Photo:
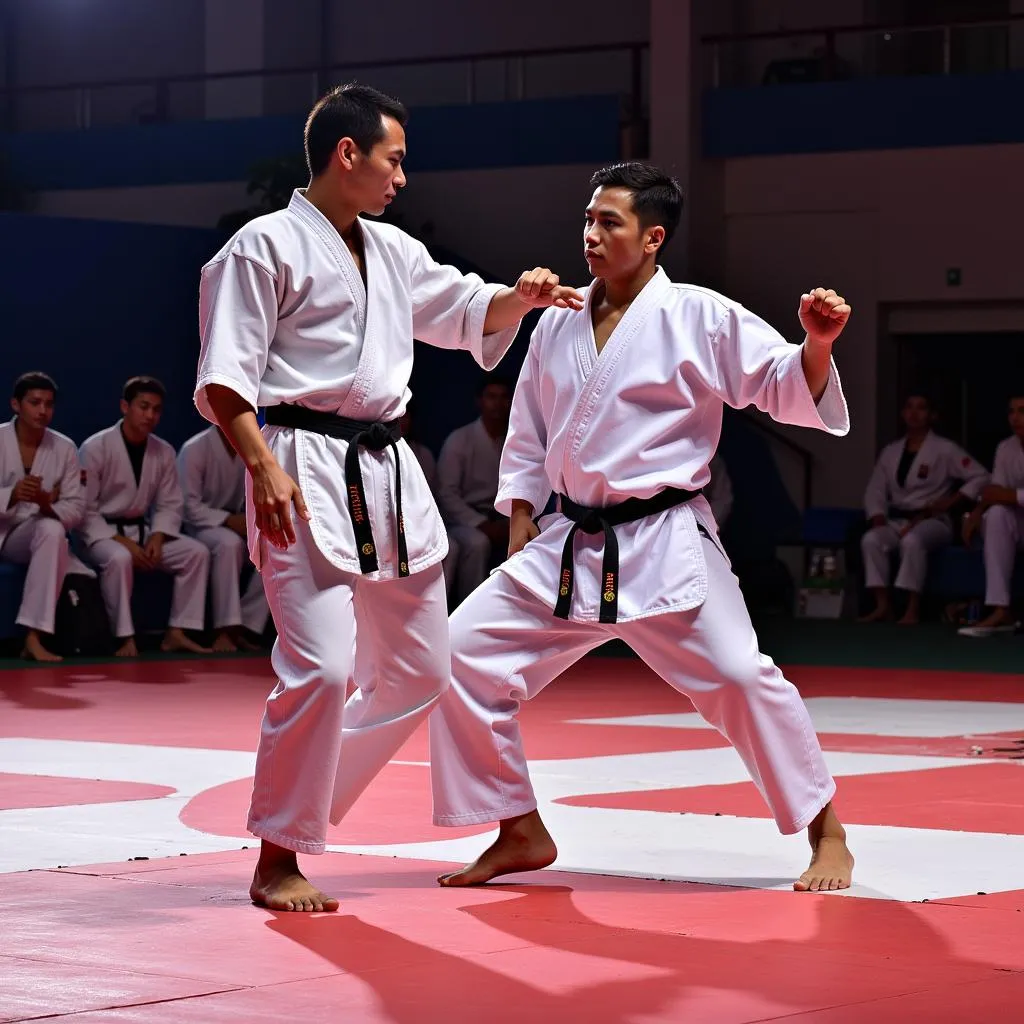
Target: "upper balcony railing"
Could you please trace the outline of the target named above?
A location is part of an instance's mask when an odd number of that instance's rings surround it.
[[[705,86],[712,88],[788,84],[894,76],[975,74],[1024,69],[1024,13],[996,19],[942,22],[926,25],[886,24],[823,27],[794,30],[706,36],[702,41],[702,73]]]
[[[330,85],[356,78],[401,97],[409,106],[440,106],[588,95],[620,95],[624,126],[643,124],[647,107],[648,50],[646,42],[613,46],[599,45],[470,54],[386,62],[380,61],[332,65],[34,85],[0,90],[0,127],[9,131],[68,130],[118,125],[254,116],[303,114]]]

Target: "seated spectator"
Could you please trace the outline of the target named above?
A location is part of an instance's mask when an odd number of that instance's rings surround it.
[[[861,542],[865,569],[865,583],[874,596],[875,608],[860,621],[873,622],[889,618],[892,612],[889,589],[891,553],[898,550],[900,563],[894,587],[907,593],[907,606],[900,623],[908,626],[920,622],[920,597],[926,578],[929,552],[952,542],[953,536],[952,507],[962,500],[975,501],[990,478],[987,471],[954,442],[933,432],[936,411],[927,396],[911,393],[903,404],[902,415],[906,430],[903,438],[883,448],[865,491],[865,510],[870,525]]]
[[[183,521],[186,533],[200,541],[210,551],[210,579],[215,651],[258,650],[257,639],[263,634],[269,619],[269,611],[260,574],[249,564],[245,507],[245,465],[219,427],[213,426],[192,437],[183,446],[177,459],[184,504]],[[245,566],[252,570],[243,593],[241,583]]]
[[[13,421],[0,426],[0,559],[29,566],[16,622],[27,630],[21,656],[34,661],[55,662],[62,660],[43,645],[42,635],[53,635],[58,600],[69,563],[67,531],[78,527],[85,513],[85,501],[76,446],[70,439],[51,429],[57,390],[55,382],[44,373],[27,373],[16,380],[11,401]]]
[[[407,405],[405,412],[399,421],[399,430],[417,459],[434,499],[438,501],[436,460],[428,447],[417,439],[415,431],[412,400]],[[442,568],[445,578],[449,605],[453,604],[454,590],[459,554],[458,542],[453,536],[446,522],[446,530],[448,542],[448,553],[442,563]]]
[[[1011,583],[1017,552],[1024,548],[1024,394],[1011,399],[1009,407],[1009,423],[1014,435],[1000,442],[996,450],[991,483],[982,490],[981,500],[964,521],[963,536],[968,546],[980,526],[984,541],[984,555],[986,582],[985,603],[990,613],[974,625],[960,629],[961,634],[971,636],[988,636],[997,633],[1014,631],[1018,626],[1011,610]]]
[[[452,432],[443,445],[438,462],[438,501],[450,533],[459,545],[456,594],[461,601],[484,580],[491,565],[506,557],[510,523],[494,509],[499,479],[500,458],[508,427],[512,393],[508,383],[494,375],[487,375],[478,390],[477,403],[480,415],[477,420]]]
[[[100,573],[100,584],[112,630],[119,641],[117,657],[138,656],[131,607],[134,571],[165,571],[175,576],[170,620],[160,648],[165,651],[210,652],[186,635],[185,630],[203,630],[210,555],[200,542],[182,535],[183,494],[178,479],[174,447],[153,434],[162,413],[165,390],[161,382],[149,377],[134,377],[125,384],[121,404],[122,420],[86,440],[79,451],[86,478],[86,514],[79,531],[85,549],[84,556]]]

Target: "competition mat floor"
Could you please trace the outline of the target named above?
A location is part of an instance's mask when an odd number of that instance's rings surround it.
[[[811,658],[776,653],[806,698],[840,789],[837,804],[859,862],[854,888],[843,894],[794,894],[790,882],[807,864],[805,839],[778,836],[737,757],[683,700],[633,658],[589,657],[523,710],[524,733],[545,817],[561,849],[555,868],[475,890],[444,890],[433,883],[438,871],[475,855],[486,841],[487,827],[446,830],[431,827],[426,735],[413,737],[331,838],[333,852],[307,865],[314,880],[343,901],[339,914],[276,915],[251,907],[245,895],[256,852],[243,824],[261,707],[272,681],[267,659],[164,660],[0,669],[0,1019],[137,1024],[245,1022],[587,1022],[591,1024],[788,1021],[793,1024],[934,1023],[1024,1019],[1024,759],[1024,644],[961,640],[944,668],[899,666],[897,633],[844,632],[847,656],[829,650],[821,629],[812,625]],[[924,664],[943,660],[927,640],[917,640]]]

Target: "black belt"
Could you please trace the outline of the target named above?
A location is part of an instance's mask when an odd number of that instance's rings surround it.
[[[568,620],[574,587],[574,539],[579,529],[588,534],[604,533],[604,548],[602,570],[602,602],[599,617],[601,623],[616,623],[619,582],[619,556],[617,539],[613,527],[645,518],[685,503],[702,494],[701,490],[692,491],[675,488],[668,488],[647,499],[632,498],[608,507],[592,508],[581,505],[564,495],[559,495],[559,511],[574,523],[566,539],[563,549],[558,592],[554,613],[556,617]]]
[[[361,572],[365,574],[373,572],[379,568],[358,455],[360,447],[379,452],[392,447],[395,455],[395,498],[397,525],[398,569],[400,578],[409,576],[407,544],[402,506],[400,459],[397,444],[401,437],[397,420],[389,423],[359,421],[294,405],[278,405],[265,408],[265,421],[268,425],[288,427],[349,441],[345,462],[345,479],[348,508],[353,525]]]
[[[118,535],[125,536],[125,527],[135,527],[139,529],[139,540],[140,544],[144,540],[147,524],[144,516],[136,517],[104,517],[109,524],[115,526]]]

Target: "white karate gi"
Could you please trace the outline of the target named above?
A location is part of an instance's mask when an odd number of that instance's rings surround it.
[[[270,615],[259,572],[252,572],[243,592],[241,588],[241,576],[248,559],[245,539],[224,524],[230,515],[245,513],[245,465],[233,450],[229,450],[216,427],[211,427],[190,438],[182,447],[178,456],[178,467],[184,503],[183,522],[186,533],[202,542],[210,550],[210,586],[214,629],[242,626],[258,635],[263,633]]]
[[[446,523],[445,527],[447,536],[448,552],[442,562],[442,569],[445,577],[446,591],[450,601],[454,593],[460,554],[459,544],[452,533],[451,527]],[[437,499],[437,466],[435,458],[429,448],[420,442],[413,440],[407,441],[421,468],[432,495]]]
[[[469,595],[487,576],[492,550],[491,540],[478,527],[490,518],[488,513],[493,509],[498,487],[502,444],[489,435],[480,418],[450,433],[443,445],[438,462],[438,502],[449,529],[449,534],[459,545],[459,560],[456,567],[457,589],[460,600]]]
[[[733,491],[730,478],[724,460],[717,453],[712,459],[708,469],[711,475],[709,484],[705,491],[705,496],[711,508],[717,527],[721,530],[730,515],[733,504]]]
[[[76,446],[70,439],[55,431],[47,429],[32,461],[31,475],[40,477],[44,490],[51,491],[59,484],[59,496],[53,507],[56,518],[42,515],[37,504],[20,502],[9,508],[13,488],[25,476],[14,421],[0,425],[0,558],[29,566],[16,622],[20,625],[46,633],[53,633],[56,607],[69,562],[67,531],[79,526],[85,511],[85,500]]]
[[[929,431],[911,464],[903,486],[897,481],[897,472],[906,441],[900,440],[887,445],[879,456],[865,492],[865,511],[869,520],[875,516],[886,516],[886,525],[869,528],[861,542],[867,588],[888,587],[891,574],[890,557],[899,548],[899,567],[894,586],[918,594],[925,586],[929,552],[953,541],[953,524],[948,514],[923,520],[901,537],[901,532],[914,514],[948,495],[956,482],[963,482],[959,489],[966,497],[976,499],[990,478],[988,472],[953,441]]]
[[[615,528],[620,556],[617,623],[601,623],[603,535],[577,534],[575,549],[576,586],[568,621],[553,617],[563,544],[573,524],[559,512],[542,518],[540,535],[493,574],[451,618],[453,682],[430,721],[435,823],[446,825],[499,820],[536,808],[516,718],[519,702],[535,695],[586,652],[614,636],[622,639],[735,745],[784,833],[809,825],[835,791],[800,695],[759,648],[737,582],[716,542],[710,507],[702,496],[682,505]],[[816,408],[802,370],[800,350],[738,304],[705,289],[672,283],[660,269],[631,305],[598,356],[591,319],[592,285],[584,312],[548,311],[536,328],[513,402],[510,429],[502,459],[497,509],[510,514],[514,498],[542,509],[553,490],[589,507],[611,506],[630,497],[648,498],[669,487],[693,490],[704,486],[721,431],[722,402],[738,408],[753,404],[779,421],[846,434],[850,423],[835,368]]]
[[[261,568],[278,635],[272,658],[279,682],[268,702],[257,760],[249,827],[255,835],[298,852],[322,853],[329,820],[338,822],[366,785],[429,712],[450,678],[446,598],[440,563],[447,551],[445,530],[419,463],[404,440],[398,443],[410,576],[398,577],[392,450],[358,452],[380,568],[362,576],[347,501],[344,465],[348,442],[307,431],[267,426],[263,435],[279,463],[299,484],[312,520],[296,523],[298,543],[281,552],[263,541],[256,529],[249,479],[246,483],[251,554]],[[256,408],[291,403],[361,421],[396,421],[405,411],[415,338],[438,347],[467,349],[486,370],[493,367],[514,340],[515,330],[482,336],[488,307],[500,287],[434,263],[425,247],[393,226],[361,220],[368,288],[341,235],[299,190],[286,210],[251,221],[204,267],[200,293],[201,349],[195,403],[207,419],[214,420],[204,391],[211,382],[229,387]],[[354,678],[358,688],[346,705],[346,686]]]
[[[210,554],[200,542],[181,534],[183,499],[177,473],[173,446],[151,434],[148,439],[139,483],[136,479],[119,423],[89,437],[80,448],[80,457],[86,476],[87,509],[79,533],[85,547],[84,558],[99,571],[101,589],[110,622],[117,639],[135,635],[131,609],[134,569],[130,551],[114,539],[119,532],[144,546],[149,536],[158,531],[166,536],[159,569],[175,576],[169,626],[200,631],[203,627]],[[146,519],[145,531],[127,524],[120,531],[112,520],[141,518]]]
[[[984,555],[986,578],[986,606],[1007,608],[1011,603],[1011,583],[1017,552],[1024,547],[1024,444],[1016,435],[1001,441],[996,450],[992,475],[992,484],[1016,490],[1017,506],[994,505],[983,514],[982,528],[984,540]]]

